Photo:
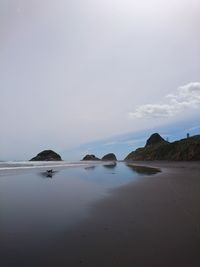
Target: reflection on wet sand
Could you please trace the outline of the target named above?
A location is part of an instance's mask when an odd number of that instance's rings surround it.
[[[58,171],[48,170],[44,172],[39,173],[41,174],[39,175],[42,176],[44,178],[53,178],[53,177],[57,172],[58,174]]]
[[[103,167],[111,169],[115,168],[117,165],[117,163],[116,162],[112,162],[108,164],[104,164]]]
[[[161,172],[160,169],[150,167],[142,166],[135,165],[129,164],[127,164],[127,168],[128,167],[139,174],[151,175]]]
[[[98,215],[97,222],[89,224],[89,230],[82,231],[82,225],[79,231],[79,225],[87,224],[94,212],[92,206],[111,197],[113,189],[117,189],[121,186],[131,183],[136,185],[138,181],[144,179],[137,174],[143,172],[153,173],[153,169],[131,166],[127,166],[123,163],[111,161],[109,162],[94,163],[74,168],[58,168],[51,166],[45,166],[41,169],[31,169],[27,171],[14,171],[10,174],[1,177],[0,181],[1,195],[1,210],[0,233],[4,233],[3,240],[3,247],[1,242],[0,246],[2,266],[6,267],[21,266],[35,267],[52,266],[80,266],[77,262],[80,258],[80,254],[85,253],[84,249],[89,250],[88,259],[92,259],[94,253],[101,253],[102,249],[101,245],[95,250],[94,244],[102,244],[102,237],[106,229],[106,234],[103,239],[107,245],[106,252],[102,255],[106,255],[110,243],[114,251],[110,254],[115,255],[115,244],[118,237],[123,238],[124,235],[119,233],[124,229],[128,229],[127,224],[133,217],[124,217],[124,211],[128,211],[129,216],[135,216],[135,212],[132,208],[135,202],[137,204],[137,198],[133,201],[121,198],[114,206],[105,204],[108,208],[107,213],[101,217],[101,209],[97,211]],[[105,239],[107,236],[108,223],[113,229],[110,240]],[[87,243],[86,238],[81,237],[85,232],[88,237],[91,232],[93,239]],[[120,211],[120,216],[113,217],[121,202],[122,208]],[[111,264],[95,264],[93,261],[90,266],[115,266]],[[118,233],[118,222],[124,221],[125,223]],[[102,222],[102,218],[107,218],[111,214],[110,223]],[[134,235],[138,232],[133,229],[131,238],[126,241],[134,240]],[[127,209],[127,205],[130,205],[130,209]],[[126,263],[118,266],[126,266]]]
[[[88,166],[83,169],[87,170],[93,170],[98,166],[95,165],[91,165],[93,166]]]

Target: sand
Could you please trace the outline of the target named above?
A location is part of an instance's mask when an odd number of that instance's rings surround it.
[[[89,218],[81,224],[76,226],[64,235],[55,240],[51,240],[48,247],[41,251],[33,251],[29,254],[23,255],[23,250],[21,256],[21,262],[9,259],[10,266],[61,267],[74,267],[78,266],[101,267],[141,267],[145,266],[176,267],[200,267],[200,163],[195,163],[143,162],[136,165],[147,165],[160,168],[162,172],[155,175],[141,177],[138,182],[134,182],[116,189],[112,191],[109,197],[96,203],[92,206]]]

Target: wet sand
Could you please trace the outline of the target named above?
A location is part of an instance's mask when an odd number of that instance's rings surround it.
[[[100,201],[91,207],[90,217],[85,221],[79,225],[67,231],[65,235],[58,237],[57,240],[50,240],[49,245],[42,251],[34,251],[27,253],[21,252],[21,259],[17,263],[14,257],[9,259],[9,266],[60,267],[74,267],[79,266],[100,267],[141,267],[145,266],[176,267],[195,267],[200,266],[200,163],[162,163],[158,162],[140,163],[136,162],[137,165],[147,165],[160,168],[162,172],[155,175],[142,177],[138,182],[134,182],[114,190],[108,198]]]

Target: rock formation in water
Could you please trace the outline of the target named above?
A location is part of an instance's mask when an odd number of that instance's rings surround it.
[[[88,160],[89,161],[96,161],[100,160],[100,159],[96,157],[96,156],[92,154],[90,156],[89,154],[83,157],[85,158],[81,159],[84,161]]]
[[[51,150],[47,150],[40,152],[37,156],[31,159],[30,161],[61,161],[62,159],[60,155],[55,152]]]
[[[116,154],[110,153],[108,155],[107,153],[104,157],[103,155],[102,161],[117,161],[117,159],[115,155]]]
[[[153,138],[149,138],[150,142],[148,140],[145,147],[141,148],[139,148],[129,154],[125,159],[127,161],[159,160],[176,161],[191,161],[200,160],[200,135],[196,135],[196,136],[191,137],[170,143],[166,141],[162,138],[162,139],[156,137],[155,139]]]

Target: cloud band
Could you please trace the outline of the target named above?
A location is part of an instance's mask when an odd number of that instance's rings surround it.
[[[168,98],[168,103],[154,104],[150,104],[142,105],[136,108],[135,112],[130,112],[129,115],[132,118],[159,118],[172,117],[181,112],[182,110],[187,109],[195,109],[200,108],[200,82],[192,82],[190,83],[180,87],[176,90],[176,94],[171,94],[166,96],[167,100]]]

